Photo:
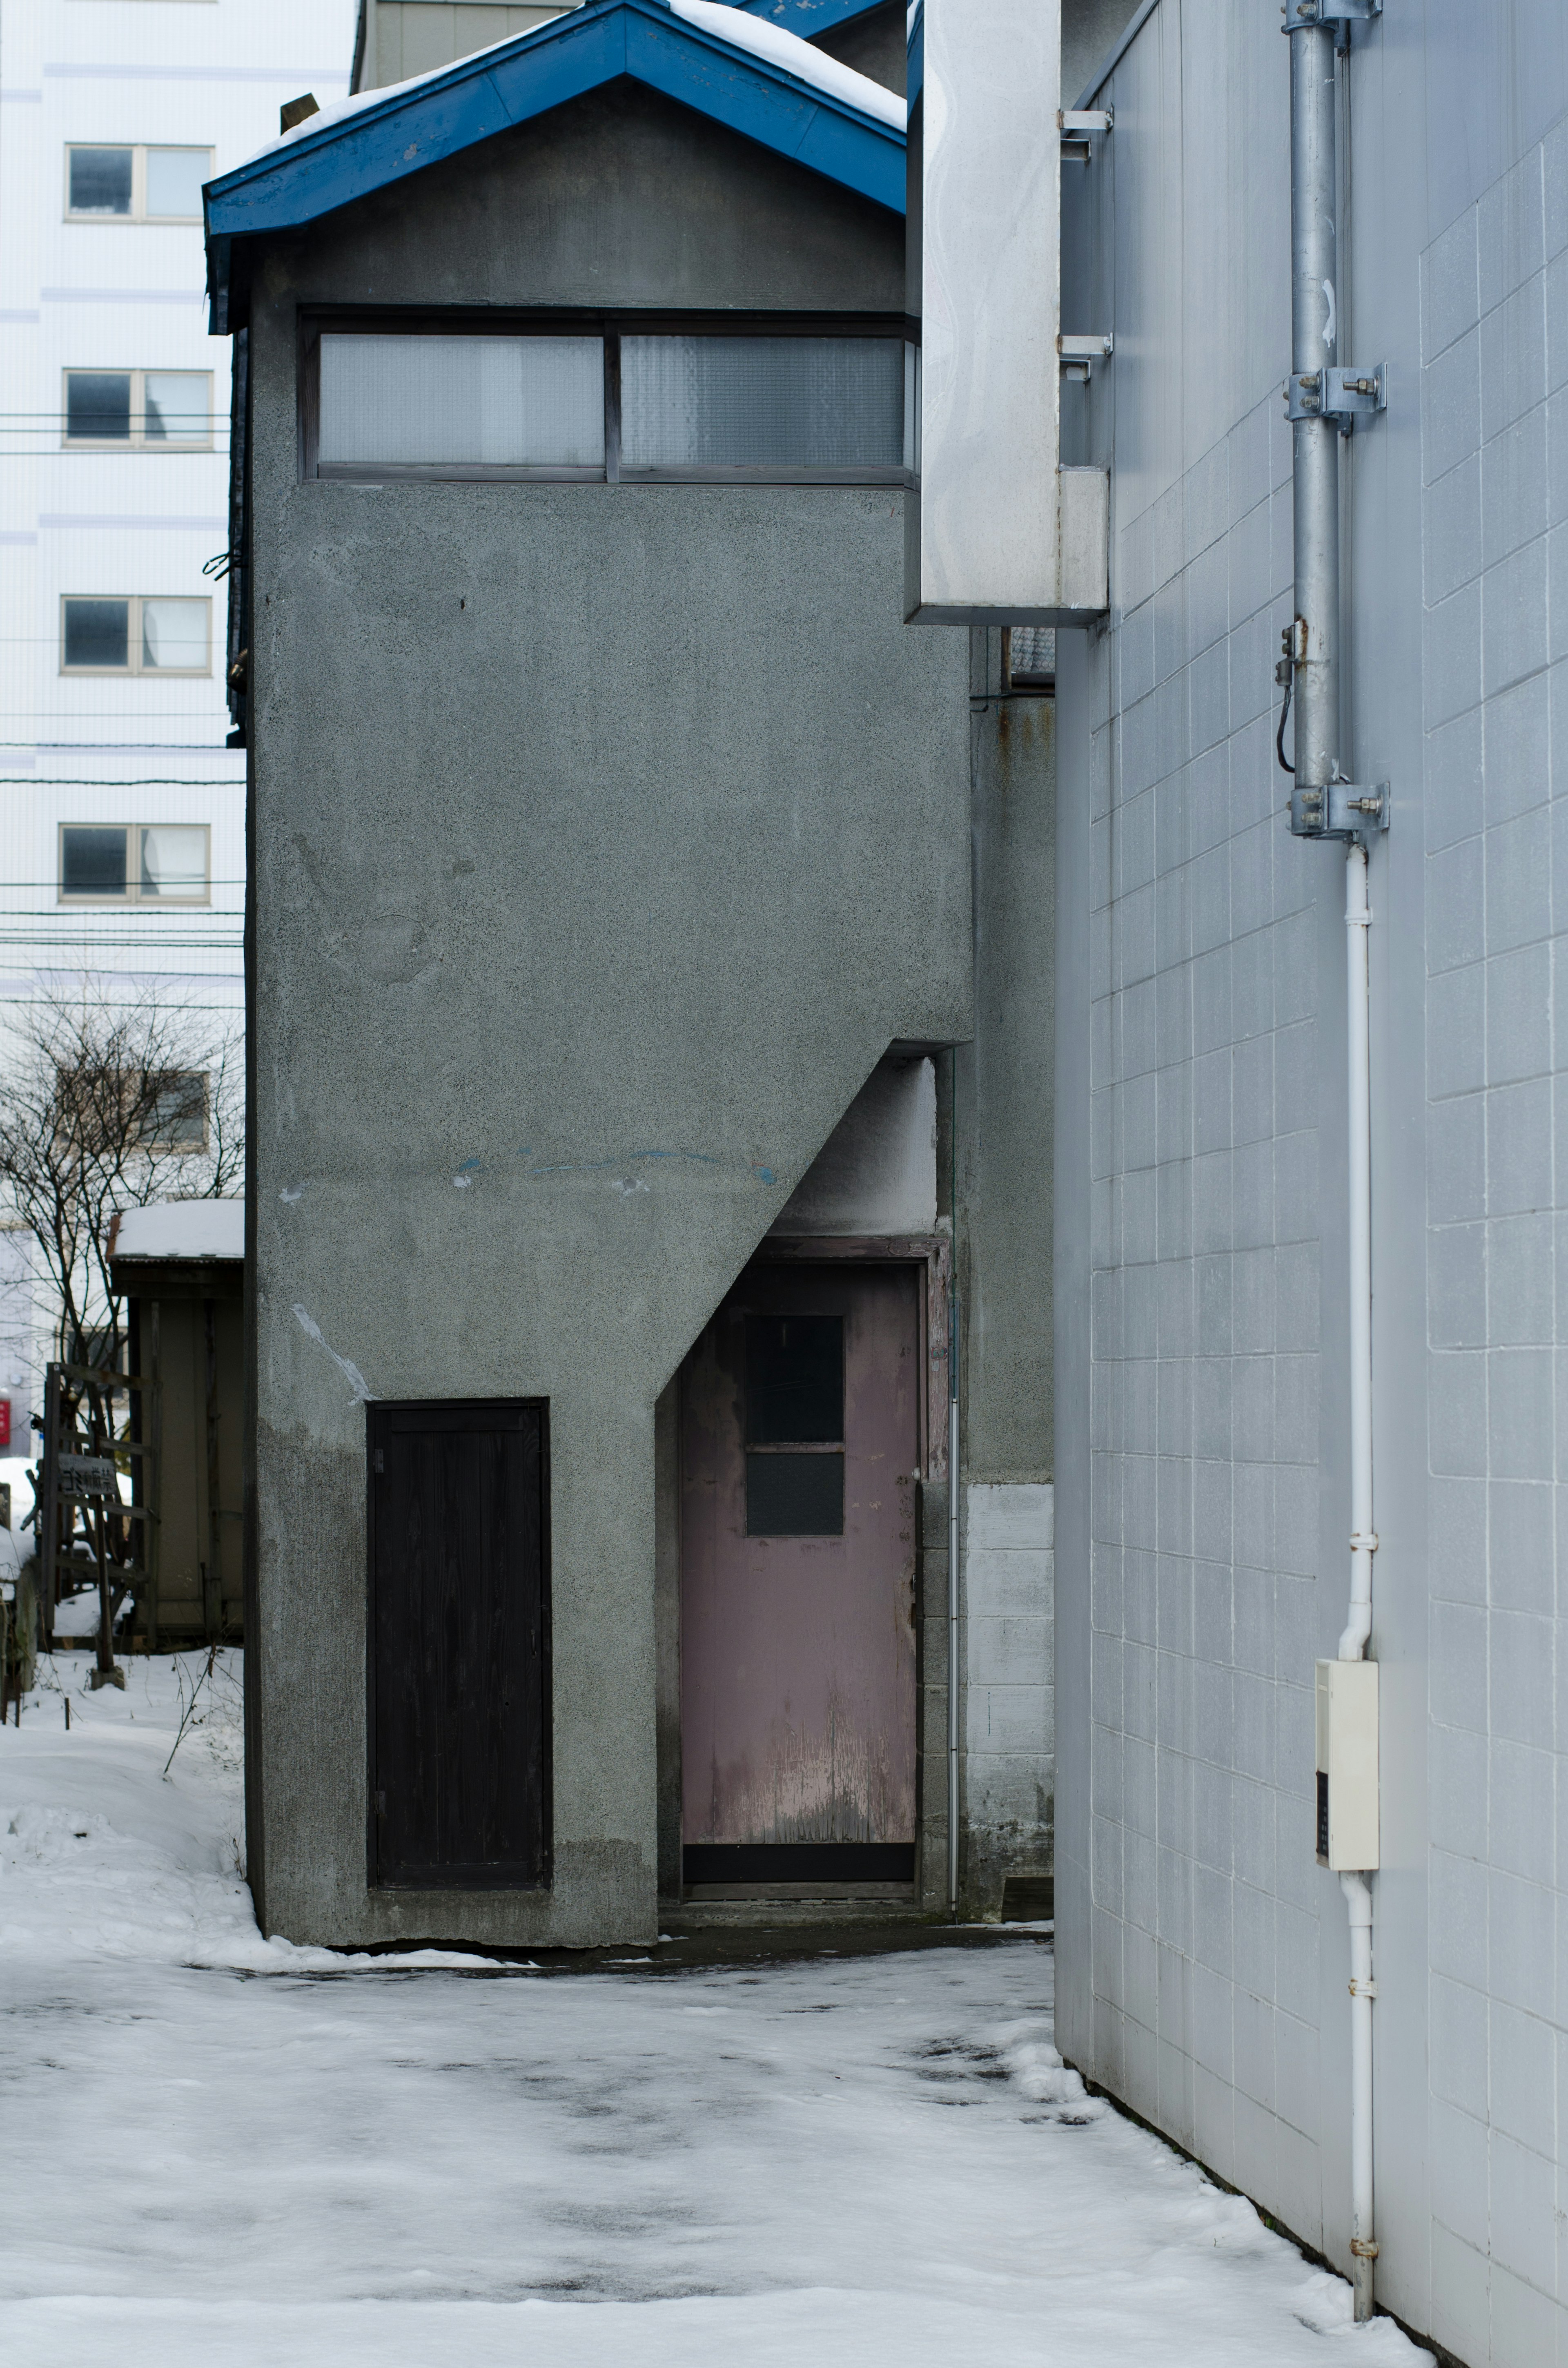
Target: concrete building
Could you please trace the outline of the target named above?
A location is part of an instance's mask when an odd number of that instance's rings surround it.
[[[969,1583],[958,1742],[960,1905],[994,1916],[1008,1878],[1050,1879],[1051,1239],[1028,1221],[1050,1137],[1051,715],[1046,680],[1007,662],[1001,632],[910,633],[901,620],[918,327],[906,302],[902,10],[827,11],[858,65],[703,0],[597,0],[472,59],[301,127],[207,191],[212,327],[241,341],[245,526],[233,636],[245,648],[252,825],[253,1595],[246,1607],[251,1876],[267,1929],[332,1943],[421,1937],[569,1945],[652,1933],[661,1895],[710,1917],[949,1912],[949,1334],[958,1259]],[[975,867],[989,891],[976,969]]]
[[[353,17],[349,0],[278,0],[263,12],[233,0],[0,0],[0,380],[6,389],[0,455],[0,1064],[15,1056],[13,1024],[53,993],[131,1000],[148,992],[191,1009],[197,1032],[218,1036],[243,1008],[244,756],[225,749],[223,585],[203,571],[229,541],[228,347],[209,337],[202,310],[201,184],[276,132],[279,102],[308,87],[342,97]],[[0,1264],[0,1388],[14,1391],[17,1453],[39,1395],[51,1310],[34,1307],[31,1268],[9,1242]]]
[[[1353,1334],[1346,849],[1295,837],[1275,743],[1305,762],[1274,668],[1301,602],[1286,375],[1334,363],[1371,385],[1339,438],[1343,775],[1392,803],[1370,851],[1371,1409],[1376,1543],[1370,1646],[1381,1685],[1381,1860],[1371,1879],[1377,2297],[1470,2367],[1540,2368],[1568,2344],[1562,2216],[1568,2174],[1562,1577],[1561,866],[1564,378],[1568,378],[1568,48],[1555,0],[1503,0],[1483,11],[1324,8],[1338,33],[1337,267],[1305,309],[1319,363],[1292,356],[1290,56],[1318,12],[1286,41],[1275,1],[1149,0],[1112,64],[1069,101],[1114,112],[1087,172],[1064,182],[1064,313],[1115,338],[1063,427],[1069,455],[1111,472],[1111,605],[1102,630],[1061,636],[1056,1109],[1059,2041],[1070,2058],[1340,2267],[1352,2271],[1352,1958],[1340,1881],[1314,1861],[1314,1660],[1337,1655],[1352,1568]]]

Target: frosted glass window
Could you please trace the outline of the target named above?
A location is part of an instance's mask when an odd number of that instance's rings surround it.
[[[598,468],[605,462],[603,343],[599,336],[409,336],[325,334],[321,340],[319,461],[324,465],[472,465]]]
[[[130,602],[126,599],[69,598],[63,602],[63,636],[62,665],[69,669],[125,669],[130,664]]]
[[[126,832],[123,827],[64,825],[61,833],[61,896],[122,897],[127,894]]]
[[[622,464],[629,469],[703,466],[895,469],[905,465],[905,363],[903,339],[825,337],[632,336],[621,340]]]
[[[68,440],[130,442],[131,433],[131,373],[72,371],[67,374],[66,434]]]
[[[143,898],[204,900],[208,887],[208,833],[204,826],[158,825],[142,828],[141,892]]]
[[[202,187],[210,168],[211,150],[205,148],[149,147],[146,152],[146,187],[145,211],[148,218],[195,219],[202,215]]]
[[[210,429],[210,374],[204,372],[147,371],[144,375],[144,438],[147,442],[206,439]]]
[[[133,150],[129,147],[105,148],[75,147],[69,153],[68,208],[73,213],[130,218],[132,211],[133,177]]]
[[[142,602],[142,670],[204,672],[208,670],[208,624],[209,604],[205,599],[146,598]]]

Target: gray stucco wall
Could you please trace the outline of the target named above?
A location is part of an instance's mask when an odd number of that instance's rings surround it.
[[[1287,62],[1273,11],[1163,0],[1110,83],[1116,133],[1068,210],[1074,316],[1116,330],[1117,358],[1091,389],[1083,452],[1111,463],[1114,525],[1110,630],[1061,638],[1058,1386],[1059,2002],[1066,2053],[1343,2267],[1347,2258],[1346,1940],[1343,1900],[1312,1857],[1312,1659],[1333,1650],[1346,1603],[1344,872],[1335,851],[1290,840],[1272,751],[1272,668],[1292,584],[1289,442],[1278,388],[1289,363]],[[1483,13],[1394,14],[1357,40],[1347,74],[1352,159],[1340,281],[1345,359],[1390,363],[1391,409],[1346,458],[1346,714],[1354,778],[1392,782],[1393,830],[1373,860],[1374,1325],[1382,1864],[1375,1884],[1378,2284],[1384,2304],[1467,2362],[1526,2368],[1562,2352],[1568,2293],[1560,2261],[1564,2043],[1562,1587],[1551,1491],[1566,1476],[1556,1399],[1557,1074],[1552,712],[1562,653],[1552,573],[1568,261],[1568,51],[1552,0],[1517,0]]]
[[[330,1942],[430,1933],[568,1944],[650,1932],[656,1889],[654,1402],[704,1321],[888,1043],[959,1039],[971,1026],[966,652],[960,638],[907,634],[901,624],[902,496],[892,489],[301,484],[296,461],[295,310],[301,300],[902,309],[902,225],[674,108],[619,93],[579,105],[278,245],[259,267],[253,312],[255,1137],[258,1572],[265,1753],[260,1888],[268,1929]],[[544,1395],[551,1401],[556,1881],[548,1895],[369,1895],[365,1879],[364,1416],[339,1358],[384,1397]]]

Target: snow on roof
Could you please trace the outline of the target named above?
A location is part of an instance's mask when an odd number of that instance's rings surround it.
[[[204,1198],[160,1202],[119,1212],[110,1224],[109,1250],[114,1259],[243,1259],[244,1252],[244,1201]]]
[[[468,65],[492,50],[514,47],[521,40],[543,31],[557,20],[549,17],[522,35],[512,34],[424,73],[395,83],[362,90],[331,105],[322,107],[285,132],[263,144],[228,171],[235,171],[285,149],[290,149],[369,108],[389,101],[451,74],[454,64]],[[563,14],[583,4],[581,0],[568,0]]]
[[[735,0],[669,0],[673,14],[789,72],[800,79],[903,132],[906,128],[906,105],[884,86],[834,60],[800,37],[749,15]],[[467,66],[491,51],[508,49],[559,27],[559,17],[551,17],[520,35],[514,33],[421,74],[360,92],[317,111],[243,159],[244,165],[309,141],[369,107],[388,102],[451,74],[455,63]],[[584,0],[564,0],[561,15],[573,14]]]
[[[883,85],[841,63],[804,40],[722,0],[669,0],[674,15],[778,67],[820,90],[902,132],[906,129],[906,104]]]

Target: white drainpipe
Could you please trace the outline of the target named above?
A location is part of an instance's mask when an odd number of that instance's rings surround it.
[[[1371,1179],[1369,1019],[1369,1016],[1368,860],[1365,846],[1352,842],[1346,855],[1348,1145],[1349,1357],[1351,1577],[1349,1614],[1337,1648],[1341,1661],[1363,1660],[1372,1626],[1372,1558],[1378,1544],[1373,1524]],[[1366,1872],[1344,1872],[1339,1878],[1348,1908],[1351,1964],[1351,2214],[1356,2317],[1363,2320],[1372,2316],[1374,2271],[1372,2026],[1372,1910],[1370,1881]]]
[[[1284,30],[1290,36],[1292,307],[1291,377],[1286,393],[1293,430],[1295,609],[1279,675],[1296,715],[1290,829],[1296,836],[1346,843],[1350,1513],[1351,1589],[1348,1618],[1337,1645],[1339,1662],[1363,1662],[1372,1629],[1373,1460],[1371,1369],[1371,1164],[1369,1053],[1368,848],[1388,823],[1387,790],[1355,787],[1340,763],[1339,457],[1342,438],[1384,406],[1385,372],[1340,361],[1335,134],[1337,54],[1348,47],[1351,23],[1377,14],[1377,0],[1284,0]],[[1375,1682],[1322,1686],[1319,1693],[1345,1722],[1320,1765],[1327,1774],[1328,1836],[1320,1835],[1320,1856],[1340,1873],[1348,1909],[1351,1969],[1351,2246],[1356,2319],[1372,2316],[1374,2274],[1371,1884],[1378,1857]],[[1339,1748],[1359,1715],[1361,1757],[1352,1765]],[[1367,1812],[1358,1824],[1346,1813],[1358,1804]],[[1282,716],[1277,746],[1284,759]]]

